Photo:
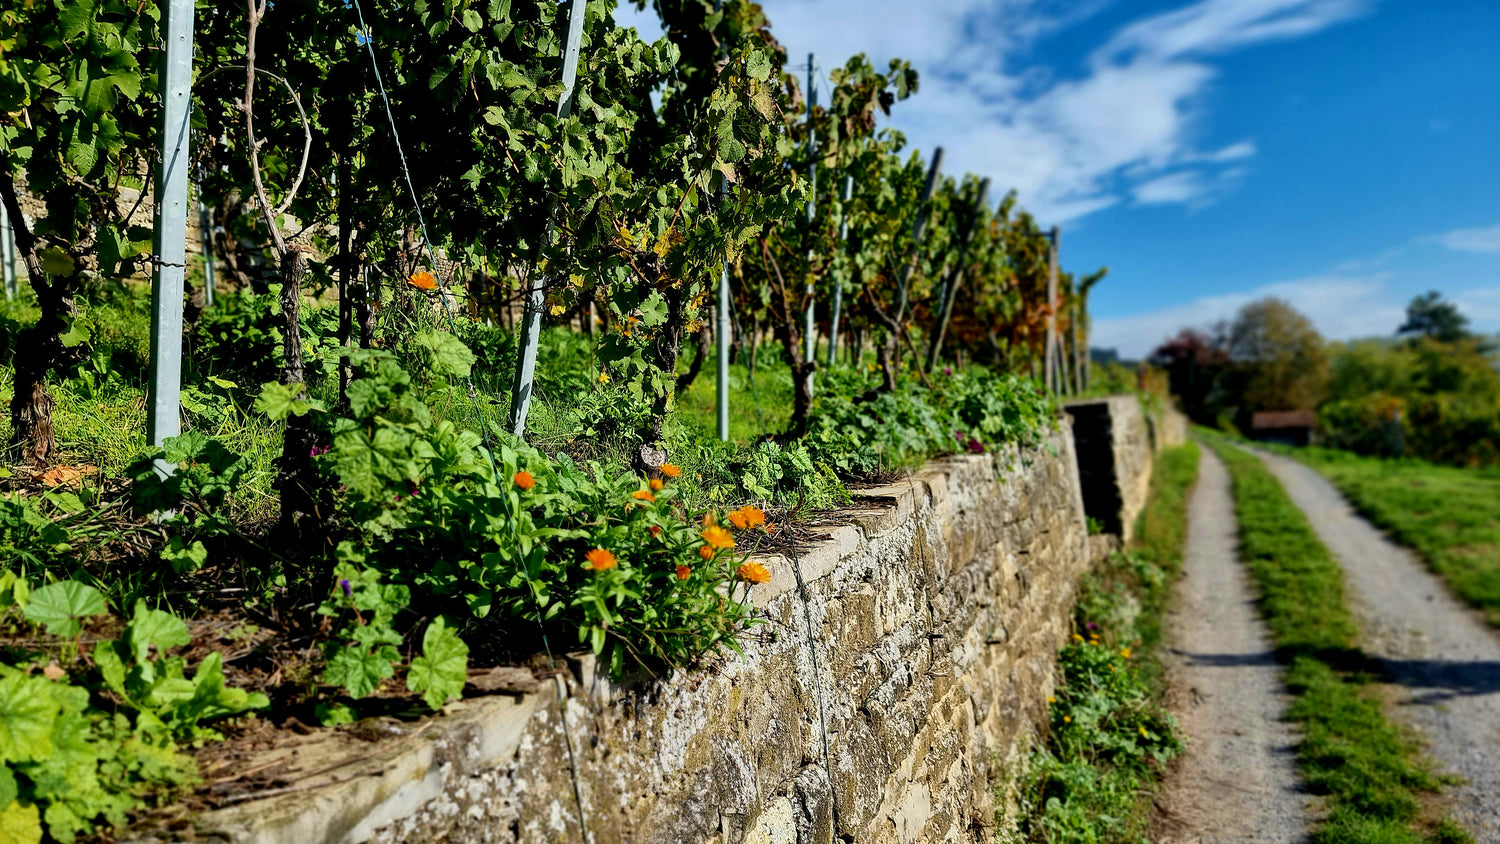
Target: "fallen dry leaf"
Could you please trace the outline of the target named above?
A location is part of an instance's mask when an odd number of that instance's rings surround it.
[[[96,466],[84,464],[73,466],[55,466],[39,472],[36,476],[37,480],[50,487],[54,487],[73,483],[84,477],[95,474],[99,471]]]

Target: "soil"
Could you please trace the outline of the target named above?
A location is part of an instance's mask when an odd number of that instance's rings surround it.
[[[1256,452],[1303,511],[1323,543],[1343,567],[1351,607],[1362,626],[1364,651],[1378,660],[1394,701],[1394,717],[1418,730],[1443,771],[1460,776],[1465,782],[1450,789],[1454,799],[1452,814],[1479,842],[1500,842],[1500,637],[1473,612],[1449,594],[1443,583],[1410,551],[1397,545],[1361,517],[1329,481],[1311,469],[1288,458]]]
[[[1271,642],[1253,605],[1253,594],[1237,554],[1238,534],[1227,469],[1210,450],[1202,450],[1198,481],[1189,502],[1189,521],[1183,570],[1169,617],[1163,659],[1167,666],[1168,700],[1187,739],[1187,751],[1176,763],[1157,799],[1156,841],[1168,844],[1223,842],[1290,842],[1306,840],[1308,798],[1299,792],[1294,763],[1296,732],[1282,717],[1287,704]]]

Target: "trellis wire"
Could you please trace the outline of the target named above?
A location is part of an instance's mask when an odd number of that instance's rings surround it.
[[[352,0],[388,120],[409,194],[423,234],[422,250],[430,266],[436,266],[431,247],[431,240],[418,196],[413,184],[389,99],[372,45],[372,36],[363,16],[360,0]],[[554,675],[557,708],[567,751],[578,819],[585,843],[591,841],[585,817],[577,760],[567,721],[565,682]],[[489,463],[497,486],[504,488],[472,375],[465,377],[469,394],[474,406]],[[584,0],[573,0],[571,11],[569,42],[573,50],[573,66],[576,71],[576,49],[581,31]],[[539,603],[536,610],[536,619],[550,670],[555,670],[555,661]],[[457,334],[452,305],[447,295],[449,285],[438,276],[441,288],[440,295],[451,333]],[[534,599],[537,593],[526,568],[523,564],[519,569]],[[564,100],[569,98],[571,91],[569,85],[564,94]],[[510,521],[514,530],[514,513]]]

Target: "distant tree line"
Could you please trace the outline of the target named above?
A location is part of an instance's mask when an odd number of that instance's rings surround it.
[[[1185,329],[1156,348],[1147,361],[1167,371],[1172,389],[1184,412],[1200,424],[1248,431],[1255,411],[1315,410],[1318,435],[1323,444],[1370,454],[1407,455],[1458,465],[1500,464],[1500,376],[1493,339],[1473,332],[1458,307],[1433,290],[1411,300],[1404,320],[1392,336],[1331,343],[1324,340],[1308,319],[1283,300],[1268,298],[1244,305],[1233,320],[1202,329]]]

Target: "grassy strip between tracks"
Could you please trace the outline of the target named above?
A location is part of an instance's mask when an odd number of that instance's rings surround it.
[[[1152,652],[1160,640],[1161,616],[1181,565],[1188,495],[1197,475],[1198,447],[1191,443],[1164,451],[1156,460],[1151,494],[1129,550],[1112,556],[1084,578],[1074,614],[1075,636],[1059,654],[1060,680],[1049,706],[1047,735],[1031,755],[1019,788],[1018,831],[1025,840],[1055,844],[1100,844],[1143,841],[1150,821],[1152,796],[1166,762],[1182,750],[1175,722],[1161,706],[1162,669]]]
[[[1490,623],[1500,627],[1500,469],[1440,466],[1416,459],[1386,459],[1321,448],[1294,449],[1282,447],[1274,450],[1298,460],[1325,475],[1369,520],[1388,531],[1396,541],[1416,550],[1457,596],[1481,611]]]
[[[1307,789],[1324,800],[1312,841],[1316,844],[1456,842],[1472,840],[1458,825],[1437,815],[1435,796],[1441,784],[1410,735],[1386,719],[1368,661],[1358,646],[1358,629],[1346,603],[1342,573],[1301,512],[1257,458],[1215,436],[1208,442],[1229,467],[1241,540],[1241,554],[1260,592],[1260,608],[1286,668],[1284,682],[1295,698],[1287,714],[1302,730],[1297,762]]]

